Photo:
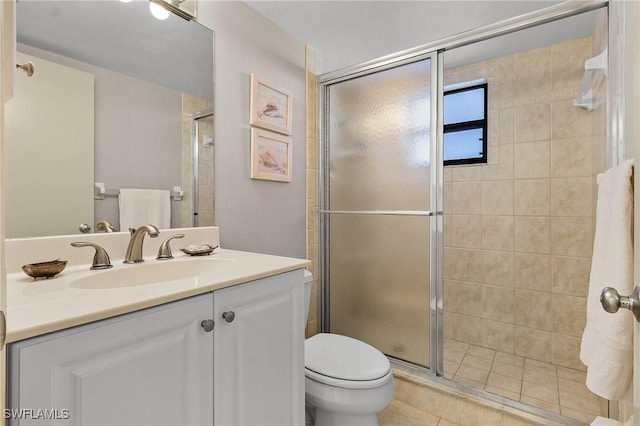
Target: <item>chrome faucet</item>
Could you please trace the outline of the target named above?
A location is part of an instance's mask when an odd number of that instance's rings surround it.
[[[111,233],[117,230],[114,225],[113,225],[107,220],[103,220],[99,222],[98,222],[95,227],[96,231],[100,231],[108,233]]]
[[[155,226],[148,224],[135,229],[133,228],[129,228],[131,235],[130,241],[125,256],[124,263],[137,263],[144,262],[143,255],[143,243],[144,237],[147,232],[152,239],[158,236],[160,232]]]

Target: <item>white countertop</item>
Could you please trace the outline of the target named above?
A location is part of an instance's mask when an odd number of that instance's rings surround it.
[[[311,263],[307,260],[223,249],[218,248],[209,256],[191,257],[174,251],[175,259],[158,261],[155,256],[145,257],[145,263],[126,265],[119,261],[113,261],[113,269],[98,271],[89,270],[89,264],[70,265],[60,274],[49,279],[34,280],[20,271],[7,274],[7,343],[131,312],[257,279],[308,267]],[[201,262],[210,259],[212,264],[210,270],[200,275],[158,283],[124,286],[104,287],[95,289],[82,288],[82,280],[88,277],[97,277],[110,271],[123,271],[128,268],[150,267],[158,263],[178,265],[183,262]]]

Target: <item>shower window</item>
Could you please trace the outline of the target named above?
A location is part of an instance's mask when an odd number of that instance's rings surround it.
[[[443,129],[444,155],[444,165],[487,163],[487,144],[486,140],[487,124],[487,82],[480,84],[471,83],[444,91],[444,125]]]

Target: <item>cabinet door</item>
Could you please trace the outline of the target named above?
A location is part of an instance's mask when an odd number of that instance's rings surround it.
[[[11,424],[28,425],[33,424],[92,425],[211,425],[213,421],[213,333],[204,331],[201,321],[211,318],[213,310],[213,297],[211,293],[13,344],[9,352],[10,383],[9,392],[9,406],[13,413]],[[43,420],[51,417],[55,419],[48,421]]]
[[[214,341],[214,413],[216,425],[278,425],[304,425],[304,299],[303,270],[298,270],[213,292],[216,327]],[[223,314],[234,313],[234,319],[229,323],[230,314],[223,318]]]

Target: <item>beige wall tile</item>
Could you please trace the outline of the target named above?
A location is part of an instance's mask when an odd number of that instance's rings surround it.
[[[579,40],[552,46],[551,49],[552,73],[552,97],[555,99],[574,98],[577,94],[577,90],[579,87],[584,74],[584,61],[591,57],[591,37],[587,37]]]
[[[448,226],[451,231],[452,235],[451,245],[456,247],[467,248],[482,248],[482,217],[479,215],[452,215],[450,219]]]
[[[501,109],[499,113],[499,140],[500,144],[511,144],[514,142],[515,134],[515,111],[512,107],[507,109]]]
[[[502,322],[514,323],[514,289],[506,287],[497,287],[486,285],[484,285],[482,289],[482,306],[483,310],[482,317],[485,318]]]
[[[451,196],[452,200],[452,214],[481,214],[482,206],[482,189],[481,182],[452,182],[452,192]]]
[[[481,166],[447,166],[451,171],[451,177],[452,181],[456,182],[465,181],[479,181],[481,177]]]
[[[517,326],[515,328],[515,351],[516,355],[524,356],[528,359],[533,359],[546,362],[551,362],[552,359],[551,354],[552,341],[551,332],[533,329],[525,327]]]
[[[546,178],[550,176],[550,143],[547,141],[531,142],[514,144],[514,176],[516,179],[539,178]]]
[[[452,200],[453,192],[452,183],[446,183],[446,181],[443,185],[443,213],[449,215],[447,214],[452,214],[453,209],[452,208]]]
[[[557,178],[551,179],[551,214],[555,216],[592,216],[592,195],[593,193],[591,177],[574,177],[572,178]]]
[[[548,216],[550,213],[550,180],[545,178],[540,179],[527,179],[514,181],[514,214],[526,216]]]
[[[582,363],[579,358],[580,346],[581,338],[557,333],[552,333],[552,362],[557,365],[575,369],[578,370],[585,371],[586,367]]]
[[[454,246],[454,233],[455,229],[452,225],[453,221],[453,216],[446,214],[443,217],[443,234],[442,238],[444,247],[450,247]]]
[[[514,182],[510,180],[498,180],[494,181],[482,181],[482,215],[513,215],[514,207]]]
[[[594,231],[593,226],[593,219],[584,217],[552,217],[551,222],[552,254],[556,255],[567,256],[590,257],[592,252]]]
[[[476,317],[452,313],[450,319],[453,328],[451,338],[463,342],[475,345],[482,345],[482,322]]]
[[[498,58],[490,61],[489,73],[490,77],[490,85],[498,86],[499,97],[496,102],[498,108],[507,108],[512,107],[515,103],[515,55],[510,55],[510,56]]]
[[[515,110],[515,141],[516,143],[546,140],[550,138],[551,132],[550,121],[551,115],[551,109],[549,103],[536,104],[519,106]]]
[[[551,93],[551,56],[549,47],[529,50],[515,55],[516,85],[515,84],[516,97],[516,101],[519,105],[549,100]]]
[[[521,252],[545,254],[550,253],[551,244],[550,231],[550,219],[547,217],[535,217],[515,216],[515,250]]]
[[[550,272],[551,258],[549,255],[545,255],[521,253],[515,253],[515,287],[531,290],[549,292],[551,289],[551,270]]]
[[[478,317],[482,317],[482,304],[478,302],[482,300],[482,285],[473,283],[457,281],[444,280],[443,284],[444,292],[443,302],[445,311],[448,311]]]
[[[566,295],[554,294],[552,297],[553,319],[553,331],[578,337],[582,337],[586,321],[586,308],[587,302],[585,297],[575,297]]]
[[[552,102],[551,107],[552,138],[567,138],[585,136],[593,135],[593,120],[590,112],[582,108],[576,108],[573,104],[573,99],[566,99]]]
[[[592,172],[592,147],[593,141],[591,137],[582,137],[578,138],[556,139],[551,140],[551,177],[590,177]]]
[[[591,264],[591,258],[584,258],[553,256],[551,261],[552,289],[554,293],[583,297],[587,296],[589,284],[589,279]]]
[[[481,279],[483,283],[497,286],[514,287],[514,271],[515,267],[514,260],[514,252],[482,250],[482,274]]]
[[[514,146],[510,144],[499,146],[498,154],[497,156],[498,160],[495,162],[490,162],[491,164],[482,167],[482,180],[490,180],[513,179],[514,173]],[[490,159],[495,153],[495,149],[489,151]]]
[[[451,248],[444,248],[443,256],[443,278],[461,281],[473,282],[479,280],[482,266],[482,251],[478,250]]]
[[[540,292],[517,289],[515,291],[515,324],[541,330],[552,330],[553,323],[551,314],[552,304],[551,293]]]
[[[508,251],[514,249],[514,216],[482,216],[482,245],[483,249]]]
[[[483,319],[482,322],[482,346],[503,352],[510,353],[514,353],[514,325],[506,323]]]

